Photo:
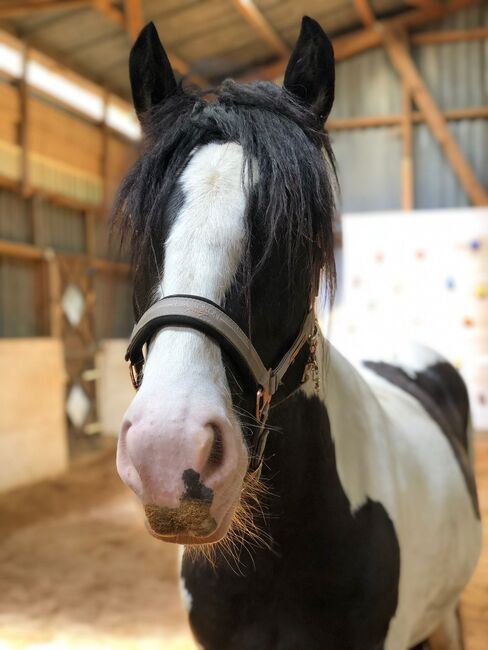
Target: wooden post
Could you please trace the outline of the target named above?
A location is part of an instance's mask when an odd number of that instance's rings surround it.
[[[63,317],[61,303],[61,286],[59,266],[54,250],[48,250],[45,256],[48,270],[47,277],[47,289],[49,305],[49,332],[50,336],[60,338],[62,335],[62,321]]]
[[[456,175],[472,203],[476,206],[488,206],[488,194],[482,186],[449,129],[446,121],[423,80],[402,39],[402,35],[391,30],[380,26],[379,29],[391,61],[394,67],[409,88],[415,102],[424,115],[427,123],[443,150],[446,158],[450,163]]]
[[[125,12],[126,29],[128,32],[132,40],[135,40],[142,29],[144,25],[142,5],[141,0],[125,0],[124,4]]]
[[[101,148],[100,171],[102,182],[102,207],[101,212],[104,217],[107,213],[109,202],[109,139],[110,135],[107,123],[107,115],[109,99],[109,93],[105,90],[104,95],[103,117],[100,124]]]
[[[24,197],[28,197],[31,191],[30,182],[30,159],[29,154],[30,148],[29,111],[29,97],[27,80],[26,76],[29,56],[29,50],[25,43],[22,52],[22,74],[19,83],[20,116],[19,129],[19,144],[21,151],[21,174],[20,178],[21,186],[21,192]]]
[[[414,209],[414,186],[413,163],[413,135],[412,112],[410,88],[403,80],[402,83],[403,123],[402,121],[403,144],[402,171],[402,209],[406,211],[410,211]]]
[[[95,214],[89,210],[84,213],[85,236],[86,248],[86,252],[90,262],[91,263],[93,259],[96,255],[96,227]]]

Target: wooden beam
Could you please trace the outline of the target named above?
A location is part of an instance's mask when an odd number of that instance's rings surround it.
[[[2,2],[0,5],[0,19],[6,19],[32,13],[34,11],[51,10],[49,11],[63,10],[91,4],[94,0],[26,0],[19,2],[14,1],[8,2]]]
[[[413,45],[437,44],[488,39],[488,27],[482,27],[480,28],[465,30],[457,30],[433,32],[428,31],[415,33],[412,34],[410,40]]]
[[[50,260],[56,257],[56,253],[50,248],[43,248],[38,246],[0,239],[0,256],[10,257],[20,259],[36,261]],[[104,272],[113,272],[121,274],[128,274],[130,271],[130,265],[122,262],[115,262],[101,258],[93,258],[73,254],[73,258],[86,258],[87,264],[96,270]],[[70,257],[66,254],[63,254],[64,257]]]
[[[344,60],[370,49],[381,46],[382,38],[377,26],[380,25],[386,28],[397,29],[412,29],[429,23],[468,7],[480,5],[480,0],[450,0],[441,6],[437,5],[424,9],[409,10],[395,17],[377,21],[373,27],[368,27],[333,39],[333,43],[336,61]],[[249,81],[255,79],[273,80],[283,75],[287,64],[287,59],[283,58],[270,64],[260,66],[246,72],[238,77],[239,81]]]
[[[42,248],[29,244],[27,244],[0,239],[0,256],[12,257],[20,259],[33,260],[40,260],[44,259],[44,253]]]
[[[95,270],[103,272],[112,272],[120,274],[125,275],[130,273],[130,265],[126,263],[120,262],[115,262],[99,258],[91,260],[90,264]]]
[[[402,103],[403,107],[402,126],[403,143],[402,166],[402,206],[403,210],[410,211],[414,209],[414,184],[413,161],[413,131],[411,94],[409,86],[403,81],[402,84]]]
[[[339,119],[332,120],[327,123],[327,130],[331,131],[336,130],[351,130],[367,128],[385,127],[398,126],[402,124],[403,118],[402,114],[393,114],[391,115],[384,115]],[[445,111],[442,114],[445,120],[454,121],[476,119],[488,119],[488,106],[486,107],[475,107],[464,109],[453,109]],[[422,112],[418,111],[412,111],[412,121],[414,124],[423,123],[426,121]]]
[[[24,197],[28,197],[31,191],[30,182],[30,144],[29,111],[29,96],[26,71],[27,72],[29,53],[27,45],[23,43],[22,58],[22,74],[18,84],[19,90],[19,106],[20,110],[19,121],[19,141],[21,160],[21,174],[20,178],[21,188],[21,192]]]
[[[124,3],[126,29],[132,40],[135,40],[142,29],[144,25],[143,14],[141,0],[125,0]]]
[[[143,21],[142,10],[140,0],[125,0],[125,13],[110,3],[110,0],[92,0],[96,8],[119,26],[125,29],[132,40],[136,39],[143,26]],[[192,73],[189,65],[180,57],[170,50],[166,50],[169,59],[173,68],[183,76],[186,76],[195,83],[205,87],[209,85],[208,81],[200,75]]]
[[[356,12],[362,23],[367,27],[373,27],[376,19],[370,6],[368,0],[354,0],[354,4]]]
[[[289,48],[283,39],[279,35],[252,0],[231,0],[236,9],[253,28],[259,35],[264,42],[277,54],[283,57],[287,57],[289,53]]]
[[[120,27],[125,28],[125,18],[123,12],[118,8],[113,5],[110,0],[92,0],[94,7],[101,13],[107,17]]]
[[[54,252],[51,249],[45,257],[47,264],[47,285],[49,335],[53,337],[62,337],[63,312],[61,304],[62,295],[61,292],[61,278],[58,260]]]
[[[401,78],[409,88],[415,102],[420,110],[424,113],[426,121],[443,150],[446,158],[450,163],[458,179],[472,203],[477,206],[488,206],[488,194],[478,180],[474,172],[448,128],[446,121],[425,84],[402,39],[402,35],[383,27],[381,31],[381,36],[392,63]]]

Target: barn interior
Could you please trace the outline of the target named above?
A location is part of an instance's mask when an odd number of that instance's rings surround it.
[[[133,394],[123,354],[132,328],[131,273],[127,254],[109,234],[111,206],[121,178],[137,157],[142,134],[131,104],[127,61],[131,45],[146,22],[154,21],[178,78],[209,89],[229,77],[245,82],[262,79],[280,84],[304,14],[316,18],[332,38],[336,57],[336,98],[327,126],[336,157],[341,191],[341,214],[334,234],[340,282],[334,307],[322,319],[333,343],[351,352],[376,333],[384,338],[405,335],[437,347],[458,368],[468,384],[475,429],[475,449],[482,514],[488,517],[488,62],[488,4],[477,0],[0,0],[0,650],[89,648],[189,650],[195,648],[180,599],[176,549],[147,536],[139,506],[115,473],[115,448],[122,415]],[[488,541],[476,574],[463,595],[462,614],[466,650],[485,650],[488,645]]]

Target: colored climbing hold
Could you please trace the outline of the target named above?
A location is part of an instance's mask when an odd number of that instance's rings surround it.
[[[474,327],[474,320],[470,317],[465,317],[463,320],[463,324],[464,326],[469,328]]]
[[[479,392],[478,399],[479,404],[484,405],[487,403],[487,399],[485,394]]]
[[[458,357],[454,359],[453,362],[454,367],[459,370],[462,366],[462,359]]]
[[[481,247],[481,243],[478,239],[474,239],[469,242],[469,247],[474,251],[478,251]]]
[[[421,249],[418,249],[415,254],[417,259],[420,260],[426,259],[425,258],[425,251]]]
[[[475,296],[480,299],[486,298],[487,294],[487,290],[485,286],[481,284],[480,284],[475,287]]]
[[[450,290],[451,290],[455,289],[456,285],[455,279],[451,276],[446,279],[446,288]]]
[[[377,252],[375,256],[375,259],[377,263],[382,263],[384,260],[384,254],[381,252]]]

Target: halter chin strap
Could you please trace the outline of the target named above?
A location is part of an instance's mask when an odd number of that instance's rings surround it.
[[[311,342],[316,332],[316,321],[314,311],[311,307],[293,344],[274,368],[266,368],[249,338],[235,322],[216,304],[202,297],[187,295],[176,295],[162,298],[146,311],[134,327],[125,358],[129,362],[131,378],[135,389],[138,389],[142,381],[144,362],[143,348],[159,330],[165,327],[183,327],[197,330],[213,338],[220,346],[236,363],[243,372],[249,375],[256,388],[256,418],[260,425],[250,452],[249,472],[260,471],[268,432],[266,426],[271,400],[287,371],[306,342]]]

